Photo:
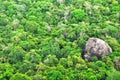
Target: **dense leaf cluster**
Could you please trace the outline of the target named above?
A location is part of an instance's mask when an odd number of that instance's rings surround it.
[[[0,80],[119,80],[120,74],[120,4],[120,0],[0,0]],[[111,55],[103,57],[100,61],[95,57],[93,57],[93,62],[89,62],[82,58],[82,52],[84,48],[86,41],[91,37],[95,37],[100,38],[106,41],[111,47],[113,49],[113,53]]]

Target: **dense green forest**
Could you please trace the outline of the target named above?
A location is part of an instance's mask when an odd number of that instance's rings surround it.
[[[0,0],[0,80],[120,80],[120,0]],[[100,59],[93,57],[93,61],[89,61],[82,58],[82,53],[84,49],[87,40],[92,37],[99,38],[104,40],[109,44],[113,51],[109,56],[105,56]]]

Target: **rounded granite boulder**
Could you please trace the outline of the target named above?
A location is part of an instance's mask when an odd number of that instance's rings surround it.
[[[90,60],[92,56],[97,56],[98,58],[102,58],[104,56],[109,55],[112,51],[111,47],[104,41],[98,38],[89,38],[85,46],[84,53],[83,52],[83,57],[89,59]]]

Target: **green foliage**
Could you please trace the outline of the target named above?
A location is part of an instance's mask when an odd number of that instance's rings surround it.
[[[67,64],[68,62],[66,58],[61,58],[59,62],[61,62],[59,63],[65,67],[69,66]]]
[[[75,20],[79,21],[83,20],[83,19],[85,15],[85,14],[84,10],[76,9],[72,11],[72,15],[74,19],[75,17]]]
[[[50,80],[62,80],[63,78],[63,74],[62,76],[61,72],[54,70],[52,70],[48,72],[47,75],[47,79]]]
[[[103,67],[105,64],[101,61],[97,61],[95,64],[99,67]]]
[[[109,25],[107,26],[105,26],[107,27],[102,30],[106,32],[105,33],[109,34],[114,37],[115,37],[116,33],[117,31],[118,33],[118,31],[117,27],[116,27]]]
[[[55,55],[50,55],[46,56],[46,58],[44,60],[44,64],[49,65],[47,66],[52,66],[57,64],[58,62],[58,60]]]
[[[22,62],[23,60],[24,54],[25,54],[24,50],[20,49],[22,48],[18,46],[14,48],[13,49],[9,54],[8,56],[8,60],[11,64],[12,63]]]
[[[120,71],[120,56],[117,57],[117,55],[114,59],[115,68]]]
[[[91,61],[97,61],[98,60],[97,56],[92,56]]]
[[[114,80],[119,80],[120,72],[116,71],[112,72],[109,72],[108,77],[107,76],[106,80],[111,80],[109,79]]]
[[[38,33],[37,32],[39,25],[39,24],[34,21],[27,21],[26,24],[25,31],[29,31],[34,33]]]
[[[120,51],[120,45],[116,39],[108,36],[107,39],[108,44],[111,46],[114,51]]]
[[[110,79],[114,80],[118,80],[120,75],[120,4],[120,0],[0,0],[0,80],[110,80]],[[106,41],[111,47],[113,52],[109,56],[105,56],[100,59],[95,56],[93,56],[90,62],[84,58],[83,60],[83,55],[84,49],[86,42],[90,37],[95,37],[100,38]]]
[[[26,54],[25,55],[24,59],[33,63],[39,63],[40,60],[41,62],[41,58],[42,59],[40,54],[37,54],[35,50],[33,49],[34,50],[30,50],[30,52]]]
[[[120,6],[113,6],[112,9],[114,11],[120,11]]]
[[[5,26],[9,23],[9,19],[5,14],[1,14],[0,17],[0,26]]]
[[[120,52],[112,52],[110,55],[111,58],[113,59],[118,56],[120,56]]]
[[[31,78],[24,74],[18,73],[14,74],[10,79],[11,80],[31,80]]]
[[[0,65],[0,78],[1,80],[5,80],[10,79],[13,74],[14,70],[14,68],[9,64],[7,63],[3,64],[5,63],[1,64]]]

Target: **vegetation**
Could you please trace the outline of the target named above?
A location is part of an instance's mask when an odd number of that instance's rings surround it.
[[[0,80],[118,80],[120,75],[120,4],[120,0],[0,0]],[[113,51],[110,56],[106,56],[99,60],[95,57],[93,57],[93,62],[89,62],[82,58],[82,52],[84,48],[86,41],[91,37],[95,37],[100,38],[106,41],[111,47]]]

